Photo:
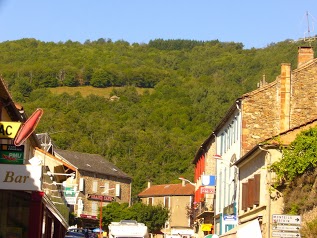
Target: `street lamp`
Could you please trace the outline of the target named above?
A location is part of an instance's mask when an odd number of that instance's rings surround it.
[[[103,206],[102,205],[104,200],[104,196],[102,195],[100,198],[100,212],[99,227],[99,238],[102,238],[101,234],[102,232],[102,210]],[[102,193],[102,194],[106,193],[111,190],[113,190],[116,188],[110,188],[108,189],[103,192]],[[105,186],[100,186],[100,188],[105,188]]]
[[[196,184],[187,179],[183,178],[184,177],[179,177],[180,180],[190,183],[192,185],[196,186]]]

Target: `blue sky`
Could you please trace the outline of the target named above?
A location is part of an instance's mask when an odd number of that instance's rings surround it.
[[[87,40],[95,41],[100,38],[111,39],[112,41],[123,40],[133,43],[147,43],[151,40],[158,39],[180,39],[205,41],[216,40],[223,42],[230,42],[243,43],[246,48],[260,48],[265,47],[269,44],[290,39],[296,40],[303,37],[316,35],[315,27],[317,16],[317,0],[311,0],[231,0],[162,0],[158,1],[144,0],[0,0],[0,42],[28,38],[34,38],[41,41],[50,42],[64,42],[68,40],[83,42]],[[307,11],[309,16],[308,21],[306,15]]]

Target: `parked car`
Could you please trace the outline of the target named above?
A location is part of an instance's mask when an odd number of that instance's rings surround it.
[[[81,232],[71,231],[67,231],[64,237],[65,238],[76,238],[85,237],[85,234]]]

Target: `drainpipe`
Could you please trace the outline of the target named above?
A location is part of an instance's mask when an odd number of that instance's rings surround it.
[[[267,238],[270,238],[271,230],[271,199],[270,195],[271,177],[271,172],[267,170],[268,173],[267,178],[268,182],[267,180],[268,187],[267,192],[268,192],[267,199],[268,203],[267,220],[266,229],[267,227]],[[261,149],[261,145],[259,145],[259,149],[268,153],[266,155],[266,160],[268,155],[268,162],[267,167],[271,166],[272,155],[270,151],[266,149],[262,148]]]

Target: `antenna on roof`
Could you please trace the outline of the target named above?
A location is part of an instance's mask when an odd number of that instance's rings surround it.
[[[317,39],[317,37],[315,36],[311,36],[310,33],[311,33],[310,29],[309,16],[313,19],[314,19],[312,15],[311,16],[307,10],[306,12],[307,28],[307,32],[304,33],[304,39],[303,39],[304,41],[309,43],[309,46],[311,46],[311,43]],[[314,28],[313,29],[314,31]]]

